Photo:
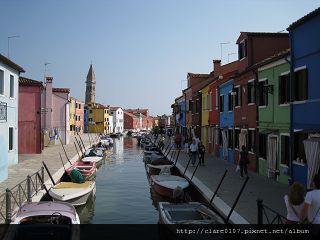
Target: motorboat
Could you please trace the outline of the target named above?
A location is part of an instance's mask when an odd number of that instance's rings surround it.
[[[84,157],[92,157],[96,156],[99,157],[103,157],[104,155],[104,150],[101,148],[90,148],[84,153]]]
[[[189,186],[189,182],[184,178],[179,176],[171,175],[151,175],[150,180],[151,178],[151,184],[155,191],[159,194],[166,197],[173,198],[173,192],[175,188],[179,187],[183,190],[184,190]]]
[[[197,224],[195,225],[204,224],[223,224],[224,222],[222,218],[208,207],[198,202],[180,203],[179,204],[166,202],[159,202],[159,223],[166,224]]]
[[[74,207],[70,203],[64,202],[41,201],[39,202],[29,202],[25,203],[20,207],[13,220],[7,229],[5,239],[25,240],[38,239],[50,239],[73,240],[80,239],[80,219]]]
[[[86,163],[79,161],[76,162],[71,165],[71,166],[66,169],[66,173],[70,176],[72,170],[77,169],[85,179],[86,180],[91,180],[95,178],[97,169],[96,167],[96,163],[94,162],[88,162]]]
[[[22,205],[19,209],[12,223],[13,224],[49,223],[52,224],[80,224],[80,220],[78,215],[73,205],[67,202],[51,201],[42,201],[38,202],[28,202]]]
[[[170,171],[174,166],[171,161],[165,158],[160,158],[162,159],[157,159],[149,163],[147,163],[147,170],[150,176],[151,175],[158,175],[161,171],[165,169],[169,170],[169,174],[171,171]]]
[[[80,160],[85,164],[89,164],[93,162],[95,163],[97,168],[100,166],[101,166],[103,158],[102,156],[93,156],[89,157],[85,157]]]
[[[79,206],[85,204],[87,201],[90,195],[95,193],[95,185],[96,187],[95,181],[86,181],[82,183],[68,182],[62,182],[58,183],[52,187],[51,187],[49,191],[49,195],[53,198],[54,201],[62,201],[70,203],[75,206]]]

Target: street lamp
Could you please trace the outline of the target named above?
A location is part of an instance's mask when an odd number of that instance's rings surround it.
[[[10,39],[14,38],[18,38],[21,36],[19,35],[15,35],[13,36],[9,36],[8,39],[8,60],[10,58],[9,54],[10,50]]]
[[[220,58],[222,63],[222,45],[226,45],[231,43],[229,42],[222,42],[221,41],[220,46],[221,57]]]

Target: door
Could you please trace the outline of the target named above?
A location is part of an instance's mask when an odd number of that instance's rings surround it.
[[[277,177],[278,167],[278,137],[276,136],[270,136],[269,135],[267,147],[268,145],[267,153],[267,157],[268,177],[271,178],[275,178]]]
[[[35,122],[33,121],[26,121],[22,122],[19,122],[19,154],[26,154],[37,153],[37,149],[36,134],[37,134]]]

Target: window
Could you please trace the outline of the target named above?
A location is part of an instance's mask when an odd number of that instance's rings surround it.
[[[238,52],[239,60],[247,56],[247,39],[244,39],[243,41],[238,44]]]
[[[212,108],[212,92],[210,92],[208,96],[208,108],[211,112]]]
[[[233,99],[234,99],[231,92],[229,92],[228,95],[228,111],[232,111],[233,109],[233,104],[234,106]]]
[[[0,70],[0,94],[4,95],[4,71]]]
[[[93,113],[93,111],[91,110],[89,110],[89,113]]]
[[[265,134],[259,134],[259,157],[264,158],[262,159],[266,159],[267,157],[267,135]]]
[[[13,150],[13,127],[9,127],[9,151]]]
[[[299,132],[295,133],[294,134],[294,160],[298,161],[306,162],[306,158],[304,148],[303,140],[307,139],[308,138],[308,134]]]
[[[13,98],[14,96],[14,76],[12,75],[10,75],[10,97]]]
[[[240,129],[235,129],[234,139],[235,137],[234,141],[235,139],[234,143],[235,141],[235,146],[234,147],[238,149],[239,149],[239,141]]]
[[[200,102],[198,98],[196,101],[195,108],[195,113],[199,113],[200,106]]]
[[[193,104],[192,100],[187,101],[189,102],[189,106],[188,110],[192,112],[193,114]]]
[[[233,129],[228,129],[228,148],[234,149],[233,148]]]
[[[247,147],[248,151],[253,152],[255,152],[255,130],[249,130],[248,133],[248,143]]]
[[[281,135],[281,164],[287,165],[288,167],[289,163],[289,157],[290,151],[289,149],[290,143],[289,139],[290,140],[289,136]]]
[[[219,111],[222,112],[224,111],[224,95],[220,95],[219,100]]]
[[[219,103],[218,94],[218,88],[216,88],[216,95],[215,96],[216,100],[215,105],[216,103],[215,109],[218,110]]]
[[[223,146],[222,133],[223,130],[221,128],[219,131],[219,145],[222,146]]]
[[[241,106],[241,88],[242,87],[238,86],[234,88],[236,94],[234,96],[234,104],[235,108],[237,106]]]
[[[260,81],[259,84],[259,106],[267,106],[268,104],[268,97],[267,84],[268,84],[267,80],[263,80],[265,81]]]
[[[308,97],[308,83],[307,68],[296,71],[295,70],[294,77],[294,101],[302,101],[307,99]]]
[[[248,82],[247,88],[248,92],[248,104],[253,103],[255,103],[256,99],[255,96],[255,84],[253,80],[252,82]]]
[[[92,122],[92,118],[89,118],[89,122]]]
[[[290,102],[290,75],[288,74],[283,75],[279,76],[279,104],[285,104]]]

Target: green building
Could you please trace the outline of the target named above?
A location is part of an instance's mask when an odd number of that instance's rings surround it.
[[[288,57],[289,59],[289,50],[286,50],[258,64],[258,83],[257,88],[258,116],[259,140],[259,147],[258,170],[259,174],[272,178],[279,182],[287,184],[290,177],[290,161],[289,157],[290,151],[290,104],[289,93],[290,87],[289,83],[290,79],[290,67]]]

